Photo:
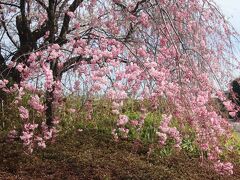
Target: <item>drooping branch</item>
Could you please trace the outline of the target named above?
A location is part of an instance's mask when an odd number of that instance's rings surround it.
[[[29,25],[30,26],[26,16],[26,9],[25,11],[26,7],[26,0],[20,0],[20,6],[21,18],[22,28],[25,28],[21,30],[23,31],[22,32],[26,31],[27,35],[29,33],[30,29]]]

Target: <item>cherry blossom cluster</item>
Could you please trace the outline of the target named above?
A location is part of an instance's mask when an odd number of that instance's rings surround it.
[[[233,174],[233,166],[232,164],[228,162],[229,163],[223,163],[219,161],[218,162],[214,164],[214,166],[215,170],[221,174],[222,175],[227,175],[225,174],[229,175]]]
[[[119,102],[117,103],[115,99],[112,104],[112,112],[113,114],[118,116],[116,124],[116,128],[112,130],[112,134],[115,140],[117,141],[119,138],[120,137],[126,139],[129,137],[128,135],[130,131],[130,127],[131,129],[135,129],[136,132],[138,137],[139,137],[143,129],[146,116],[147,116],[147,111],[142,104],[140,110],[140,115],[138,119],[129,119],[129,117],[128,116],[121,113],[121,109],[123,105],[123,101],[121,100],[116,100]]]
[[[160,125],[159,130],[157,133],[158,139],[159,137],[159,142],[161,145],[165,145],[166,143],[166,141],[168,137],[174,139],[175,141],[175,146],[176,148],[180,148],[181,142],[181,137],[179,132],[176,127],[169,127],[171,119],[172,119],[172,115],[168,116],[164,114],[163,117],[163,118]]]

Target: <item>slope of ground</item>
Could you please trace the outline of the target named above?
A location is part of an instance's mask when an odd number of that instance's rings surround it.
[[[6,144],[2,137],[0,144],[0,179],[162,179],[166,180],[183,179],[185,180],[190,179],[240,179],[240,167],[234,166],[235,174],[230,177],[221,177],[212,170],[207,162],[205,162],[201,165],[198,158],[194,157],[190,157],[182,153],[175,154],[171,156],[162,158],[154,156],[154,153],[148,157],[147,154],[148,148],[140,145],[138,149],[136,150],[131,142],[123,141],[117,143],[113,141],[111,135],[94,130],[84,130],[86,131],[70,133],[64,136],[59,136],[56,142],[48,146],[47,149],[35,151],[32,155],[28,155],[22,152],[21,145],[14,143],[12,145]]]

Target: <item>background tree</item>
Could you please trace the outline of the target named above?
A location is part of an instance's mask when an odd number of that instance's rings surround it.
[[[227,93],[227,97],[231,100],[235,107],[234,106],[235,110],[235,114],[234,112],[231,116],[230,114],[230,118],[232,118],[236,121],[238,121],[240,117],[240,113],[239,109],[240,105],[240,93],[239,78],[234,79],[230,84],[229,87],[229,91]]]

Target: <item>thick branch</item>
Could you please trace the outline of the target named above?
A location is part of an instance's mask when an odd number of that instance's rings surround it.
[[[57,41],[59,42],[65,39],[69,28],[70,18],[67,14],[66,12],[65,14],[62,27],[59,38]],[[70,6],[68,10],[69,11],[74,12],[77,8],[79,5],[79,4],[83,2],[83,0],[74,0],[74,1]]]
[[[59,13],[61,13],[63,9],[67,4],[69,0],[64,0],[61,5],[59,9]]]
[[[81,62],[82,61],[90,62],[92,58],[93,57],[88,57],[88,58],[80,56],[76,56],[78,57],[74,57],[70,59],[63,64],[63,69],[62,67],[61,75],[66,72],[72,68],[73,68],[73,66],[77,63]]]
[[[0,64],[1,70],[2,68],[5,64],[5,60],[1,53],[0,54]],[[1,49],[0,48],[0,50],[1,50]]]
[[[48,11],[48,24],[50,33],[49,38],[49,42],[52,43],[55,41],[55,19],[56,21],[55,16],[55,0],[49,0],[49,5],[47,13]]]
[[[49,29],[46,21],[43,25],[42,23],[42,26],[38,29],[34,30],[32,33],[33,38],[36,40],[37,40],[44,36]]]
[[[25,0],[21,0],[20,3],[20,7],[21,15],[17,16],[16,19],[16,26],[17,28],[20,41],[20,48],[25,48],[25,46],[34,46],[35,42],[32,37],[32,33],[30,29],[30,23],[27,19],[25,10],[26,2]]]
[[[45,4],[42,0],[36,0],[36,2],[42,6],[45,10],[47,10],[47,6]]]
[[[0,52],[0,79],[2,79],[6,78],[6,71],[8,68],[6,64],[5,60],[2,54]]]
[[[25,7],[26,1],[24,0],[20,0],[20,8],[22,19],[23,17],[25,21],[26,16],[25,15]]]
[[[146,0],[142,0],[138,2],[137,3],[135,7],[131,12],[132,14],[136,14],[138,11],[139,6],[144,3],[148,1]]]

